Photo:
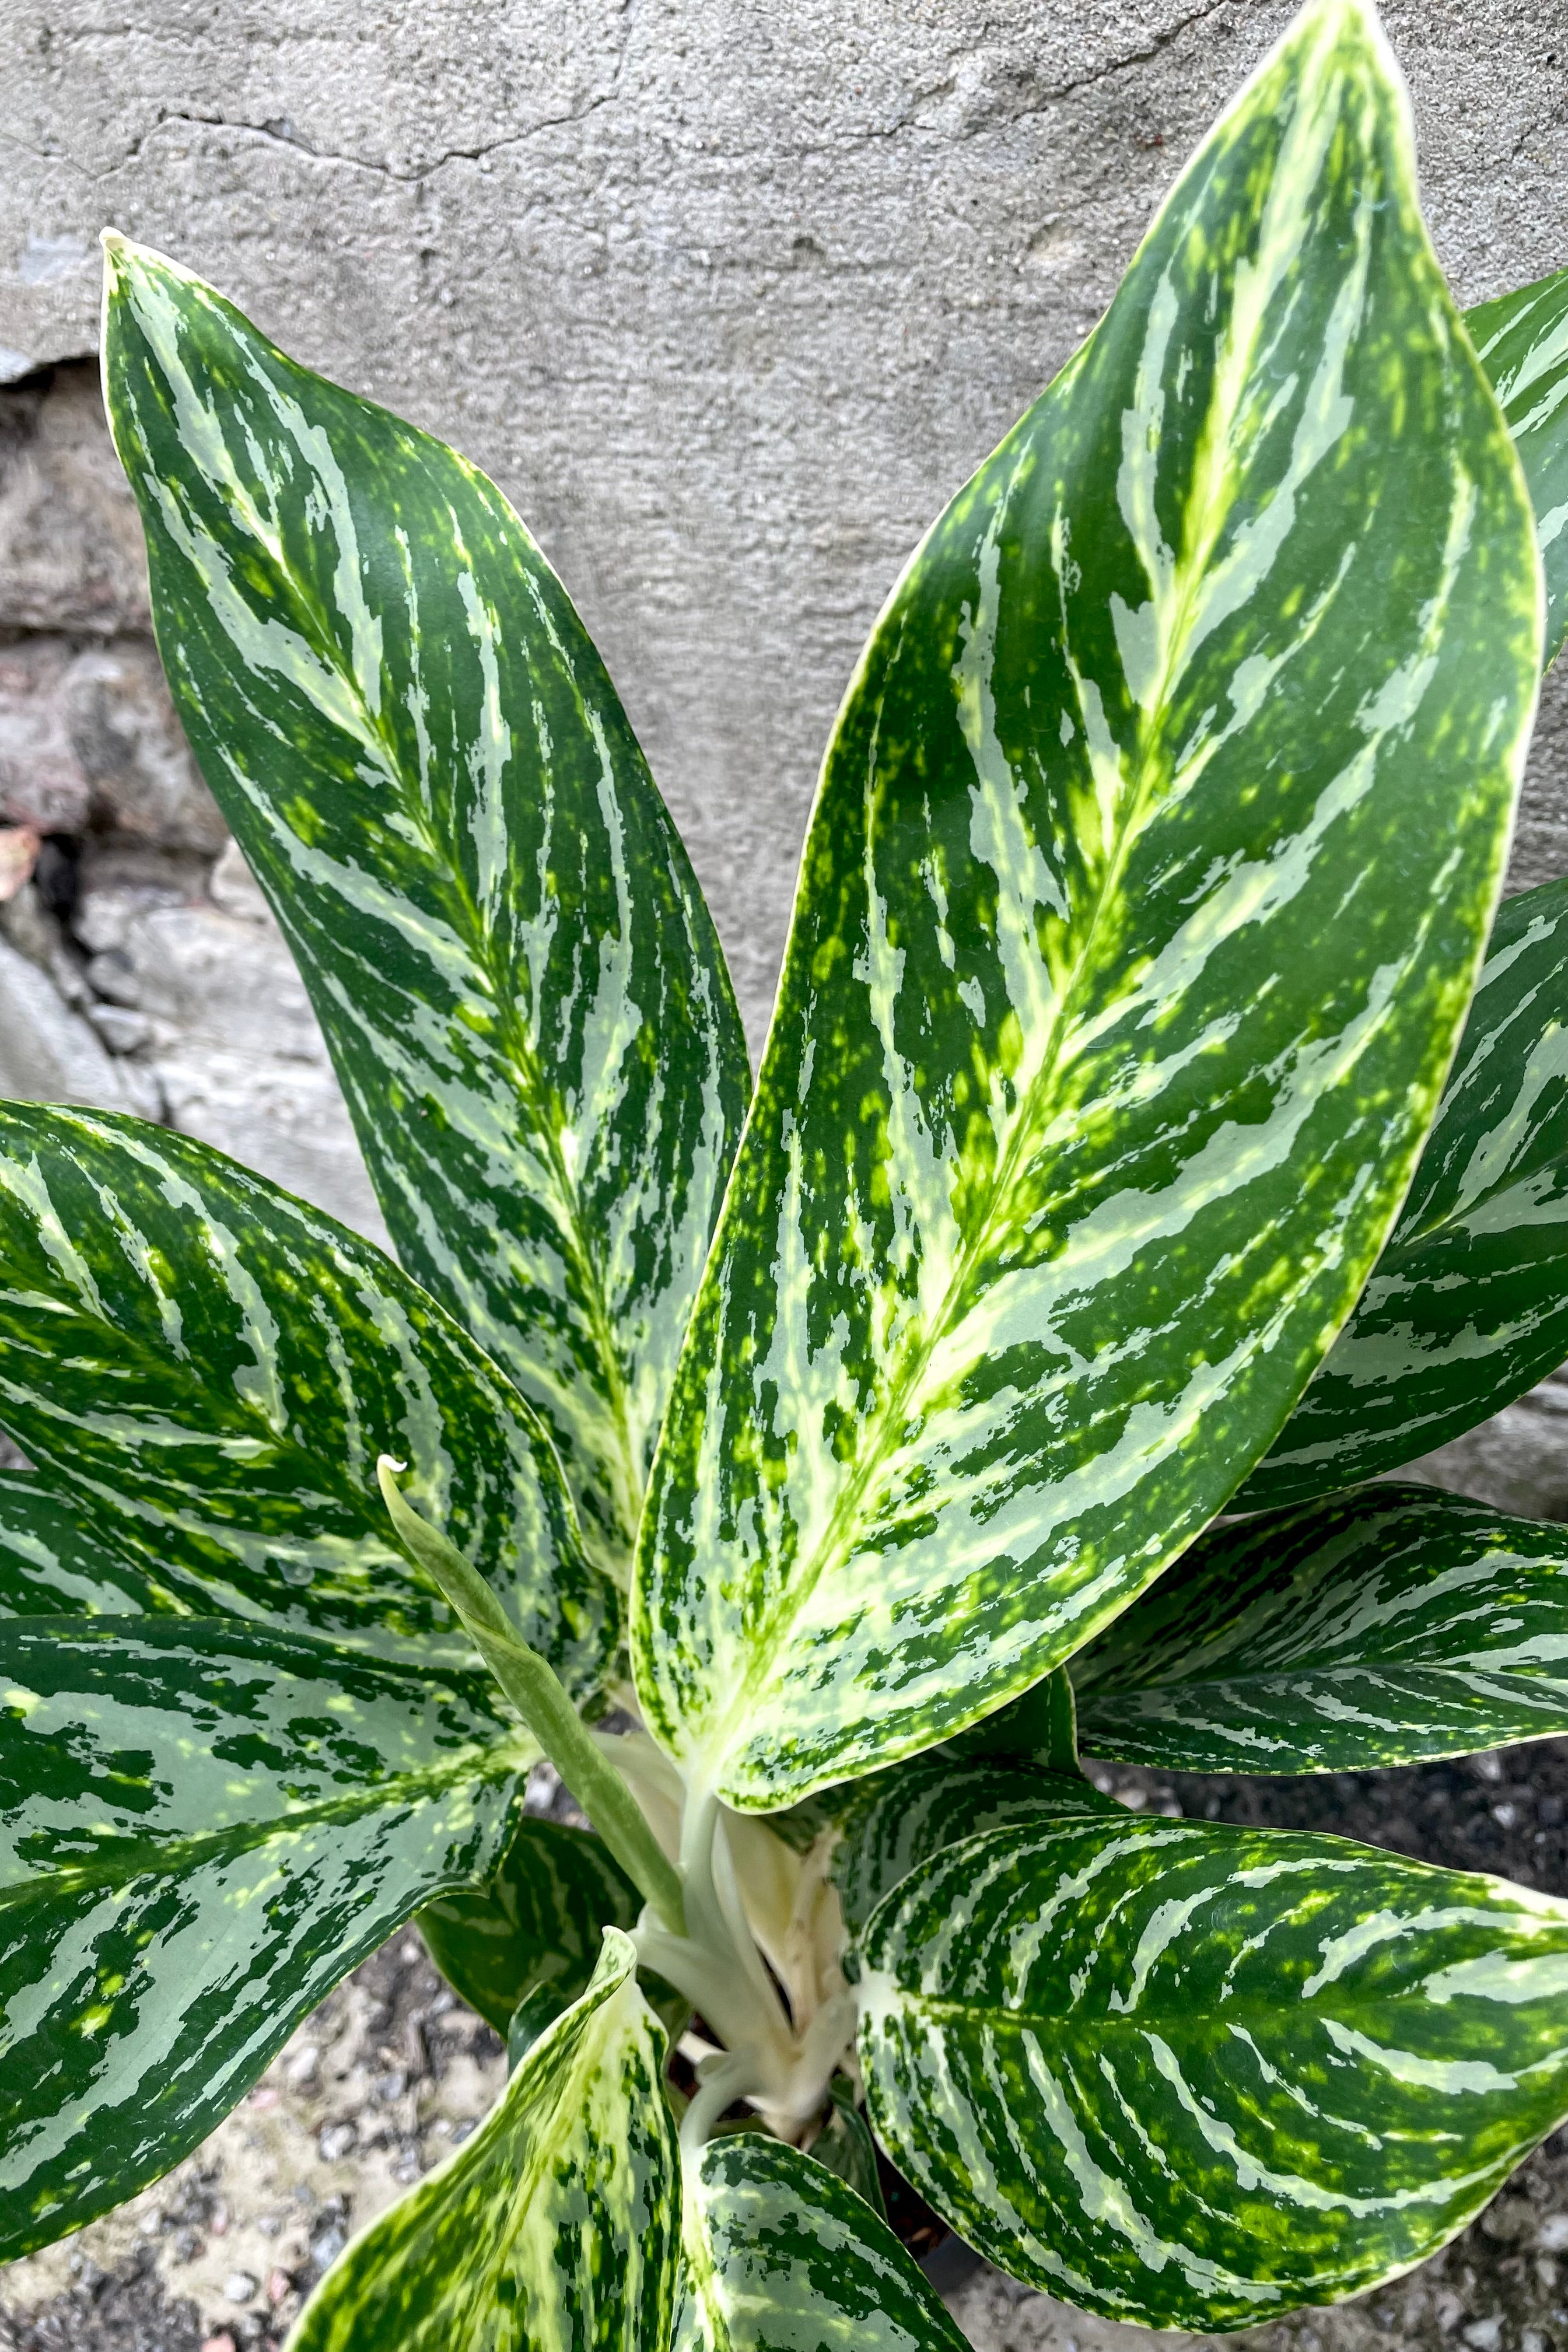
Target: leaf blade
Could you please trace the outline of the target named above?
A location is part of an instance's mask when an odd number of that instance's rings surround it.
[[[542,1986],[551,1986],[564,2004],[584,1993],[599,1959],[603,1930],[610,1926],[628,1934],[642,1910],[642,1898],[597,1837],[559,1823],[525,1818],[493,1876],[483,1890],[459,1889],[422,1910],[418,1924],[436,1964],[462,1999],[504,2036],[520,2004]]]
[[[1082,1776],[1029,1769],[1009,1760],[962,1761],[941,1750],[911,1759],[861,1781],[833,1854],[831,1876],[839,1895],[846,1926],[852,1937],[864,1928],[881,1902],[920,1864],[949,1846],[1003,1825],[1033,1824],[1065,1814],[1118,1813],[1122,1810]]]
[[[1075,1663],[1082,1683],[1084,1740],[1094,1754],[1173,1769],[1287,1773],[1383,1769],[1568,1732],[1568,1530],[1510,1516],[1440,1489],[1387,1484],[1356,1491],[1330,1504],[1262,1515],[1212,1530]]]
[[[584,1559],[554,1454],[537,1417],[439,1306],[370,1244],[204,1145],[133,1119],[27,1105],[0,1105],[0,1419],[153,1586],[163,1607],[247,1617],[404,1657],[412,1639],[432,1663],[470,1664],[473,1652],[448,1608],[395,1548],[375,1480],[378,1451],[408,1456],[419,1508],[473,1556],[523,1633],[580,1698],[595,1688],[616,1637],[616,1595]]]
[[[81,1507],[48,1491],[45,1482],[30,1472],[0,1471],[0,1618],[47,1615],[135,1615],[157,1611],[161,1600],[151,1580],[101,1538]]]
[[[1465,324],[1498,399],[1521,461],[1537,522],[1537,540],[1545,576],[1547,612],[1542,666],[1552,663],[1568,635],[1568,270],[1563,270],[1465,312]]]
[[[425,1897],[489,1869],[505,1846],[535,1747],[493,1711],[480,1678],[392,1668],[318,1642],[218,1620],[39,1620],[0,1624],[0,1780],[7,1830],[0,1853],[0,2005],[5,2042],[0,2084],[0,2251],[7,2259],[62,2235],[137,2191],[195,2146],[260,2074],[300,2019]]]
[[[1560,1993],[1568,1978],[1568,1906],[1490,1879],[1438,1871],[1336,1839],[1123,1817],[977,1837],[929,1863],[882,1906],[863,1942],[861,2055],[874,2126],[897,2163],[972,2244],[1019,2277],[1108,2316],[1161,2326],[1226,2329],[1361,2291],[1407,2268],[1461,2228],[1568,2106],[1568,2054]]]
[[[311,2295],[293,2340],[297,2352],[479,2352],[524,2345],[543,2352],[654,2352],[668,2340],[678,2232],[676,2137],[661,2084],[665,2035],[637,1991],[632,1945],[611,1928],[590,1986],[521,2056],[498,2105],[456,2156],[359,2236]]]
[[[1058,1664],[1197,1531],[1272,1438],[1381,1247],[1431,1113],[1491,914],[1539,654],[1538,565],[1516,457],[1432,262],[1415,202],[1405,111],[1370,15],[1348,2],[1310,9],[1179,182],[1098,333],[922,542],[862,658],[824,771],[774,1025],[675,1392],[639,1549],[632,1644],[644,1718],[731,1805],[764,1810],[959,1729]],[[1376,547],[1377,628],[1344,583]],[[1405,478],[1431,537],[1405,536]],[[1404,566],[1404,618],[1394,625],[1384,591]],[[1449,768],[1429,729],[1475,755]],[[1286,425],[1277,366],[1301,399]],[[1265,808],[1256,777],[1291,778]],[[1456,699],[1426,700],[1440,670]]]
[[[682,2263],[672,2341],[676,2352],[796,2352],[800,2346],[853,2339],[879,2352],[960,2352],[963,2340],[901,2246],[855,2190],[798,2149],[749,2132],[720,2137],[683,2160]]]
[[[495,487],[451,449],[289,362],[219,295],[161,256],[110,239],[105,348],[109,417],[147,528],[154,621],[176,703],[204,772],[284,928],[320,1019],[401,1262],[458,1315],[546,1419],[600,1564],[623,1580],[647,1467],[749,1086],[744,1045],[719,943],[690,866],[599,657],[553,572]]]
[[[1563,1232],[1568,1221],[1568,885],[1558,880],[1508,899],[1500,910],[1465,1032],[1406,1202],[1357,1305],[1270,1450],[1236,1497],[1240,1509],[1298,1504],[1400,1466],[1489,1417],[1548,1373],[1568,1352],[1568,1284],[1563,1277]]]

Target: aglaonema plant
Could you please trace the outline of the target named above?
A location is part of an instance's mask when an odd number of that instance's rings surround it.
[[[1314,0],[1183,173],[1097,331],[929,531],[876,624],[827,750],[775,1012],[754,1090],[714,928],[602,664],[522,523],[461,457],[290,362],[186,271],[110,235],[104,352],[109,415],[146,525],[159,643],[187,734],[294,950],[327,1036],[400,1263],[201,1144],[125,1118],[15,1104],[0,1109],[0,1416],[37,1467],[0,1480],[0,1762],[11,1814],[0,1917],[3,2252],[38,2247],[135,2192],[195,2146],[343,1972],[415,1914],[448,1978],[510,2040],[508,2088],[471,2140],[353,2243],[306,2306],[299,2349],[956,2346],[954,2326],[881,2212],[876,2146],[969,2242],[1017,2278],[1120,2319],[1224,2330],[1385,2280],[1457,2231],[1568,2108],[1568,1905],[1334,1838],[1135,1815],[1096,1790],[1078,1757],[1277,1774],[1405,1763],[1568,1729],[1568,1537],[1426,1486],[1370,1482],[1497,1410],[1568,1353],[1568,882],[1497,904],[1541,669],[1568,627],[1568,272],[1460,319],[1422,227],[1405,96],[1368,7]],[[525,1780],[551,1759],[598,1834],[527,1814]]]

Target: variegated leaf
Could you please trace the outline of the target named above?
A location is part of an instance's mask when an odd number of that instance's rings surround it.
[[[463,1999],[505,2035],[520,2004],[542,1985],[553,1987],[563,2006],[581,1996],[598,1962],[605,1927],[630,1931],[642,1910],[642,1898],[597,1837],[563,1824],[531,1818],[521,1822],[511,1845],[484,1889],[459,1889],[424,1909],[418,1922],[436,1964]]]
[[[359,2236],[314,2293],[291,2339],[291,2352],[662,2352],[668,2340],[678,2231],[678,2163],[673,2124],[661,2085],[665,2034],[638,1992],[630,1939],[610,1928],[589,1988],[527,2049],[499,2104],[460,2151]]]
[[[1568,1528],[1503,1515],[1484,1505],[1430,1487],[1378,1484],[1335,1500],[1231,1522],[1215,1528],[1073,1663],[1082,1696],[1085,1745],[1098,1755],[1173,1769],[1280,1773],[1385,1768],[1568,1731]]]
[[[846,2182],[884,2222],[888,2218],[879,2173],[876,2146],[858,2103],[854,2085],[847,2076],[838,2074],[829,2084],[829,2112],[809,2151],[815,2161]]]
[[[858,1800],[848,1811],[833,1854],[832,1873],[848,1932],[858,1934],[885,1896],[920,1863],[980,1832],[1005,1825],[1037,1823],[1059,1816],[1122,1811],[1080,1774],[1048,1773],[1008,1761],[958,1761],[948,1751],[939,1750],[903,1762],[858,1783]]]
[[[748,2131],[717,2137],[683,2159],[683,2226],[673,2352],[964,2352],[963,2339],[910,2257],[882,2221],[850,2187],[796,2148]]]
[[[594,1689],[617,1635],[616,1593],[584,1558],[554,1453],[537,1416],[436,1302],[368,1242],[203,1145],[156,1127],[109,1114],[0,1104],[0,1421],[170,1605],[295,1627],[396,1657],[472,1664],[473,1652],[447,1606],[394,1548],[374,1465],[383,1451],[411,1462],[410,1496],[489,1578],[527,1639],[545,1653],[577,1695]]]
[[[1568,635],[1568,270],[1563,270],[1465,312],[1465,324],[1498,398],[1522,465],[1536,516],[1537,541],[1545,576],[1547,612],[1543,660],[1550,665]]]
[[[952,1756],[1030,1764],[1043,1771],[1070,1773],[1078,1769],[1078,1738],[1074,1686],[1068,1669],[1061,1666],[1000,1709],[976,1722],[944,1745]]]
[[[0,2261],[56,2239],[140,2189],[202,2140],[254,2082],[305,2012],[431,1894],[488,1872],[504,1849],[536,1746],[492,1708],[482,1677],[390,1666],[310,1640],[221,1620],[43,1618],[0,1624]]]
[[[146,525],[158,641],[182,719],[205,775],[282,923],[321,1022],[398,1255],[532,1400],[552,1430],[598,1561],[624,1579],[647,1465],[748,1090],[744,1045],[717,940],[687,858],[601,662],[556,576],[495,487],[454,451],[290,362],[214,291],[161,257],[110,237],[104,370],[110,422]]]
[[[1002,1830],[951,1848],[909,1877],[875,1916],[862,1944],[860,2053],[875,2129],[900,2168],[968,2242],[1016,2277],[1105,2315],[1162,2327],[1230,2328],[1356,2293],[1410,2266],[1463,2226],[1568,2107],[1568,1906],[1492,1879],[1434,1869],[1336,1839],[1119,1814],[1026,1831]]]
[[[1269,1453],[1236,1499],[1240,1509],[1299,1503],[1408,1463],[1501,1410],[1568,1355],[1568,882],[1555,880],[1503,903],[1454,1068],[1402,1213],[1356,1307]]]
[[[1067,1668],[1060,1668],[1012,1701],[942,1744],[877,1773],[827,1785],[793,1807],[771,1813],[766,1827],[802,1853],[829,1831],[844,1832],[849,1823],[879,1818],[886,1796],[888,1822],[897,1825],[900,1801],[890,1792],[907,1790],[917,1812],[923,1811],[928,1792],[935,1796],[939,1813],[947,1811],[938,1792],[950,1783],[974,1785],[973,1767],[1002,1767],[1005,1787],[1013,1771],[1026,1772],[1059,1794],[1065,1775],[1079,1785],[1074,1689]],[[745,1817],[731,1816],[731,1838]],[[1093,1790],[1080,1790],[1093,1803]]]
[[[155,1612],[167,1604],[145,1571],[135,1567],[99,1536],[88,1513],[78,1503],[50,1493],[44,1480],[29,1473],[0,1471],[0,1618],[47,1615],[129,1615]]]
[[[1268,1445],[1373,1264],[1431,1118],[1494,907],[1540,663],[1539,564],[1518,462],[1451,305],[1418,214],[1406,104],[1371,13],[1359,0],[1316,0],[1177,182],[1100,328],[928,534],[875,629],[828,750],[765,1064],[681,1363],[639,1548],[633,1653],[645,1716],[661,1741],[736,1807],[766,1808],[942,1738],[1036,1681],[1083,1643],[1191,1540]]]

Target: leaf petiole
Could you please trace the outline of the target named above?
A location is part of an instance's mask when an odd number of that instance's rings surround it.
[[[672,1935],[685,1935],[685,1907],[681,1875],[659,1847],[628,1785],[584,1725],[549,1663],[519,1636],[489,1586],[443,1534],[415,1512],[396,1486],[395,1474],[407,1466],[384,1454],[377,1461],[377,1478],[398,1542],[415,1564],[429,1575],[454,1610],[502,1690],[590,1819],[610,1851]]]

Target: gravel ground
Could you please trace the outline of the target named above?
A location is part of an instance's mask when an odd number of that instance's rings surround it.
[[[307,2021],[250,2096],[198,2152],[128,2208],[0,2275],[0,2352],[277,2352],[307,2290],[346,2241],[475,2127],[505,2079],[500,2039],[443,1985],[415,1931],[405,1929],[363,1965]],[[1410,2277],[1331,2313],[1307,2313],[1222,2340],[1162,2336],[1094,2321],[980,2269],[952,2285],[952,2247],[942,2284],[956,2318],[980,2352],[1171,2352],[1215,2340],[1246,2352],[1365,2352],[1456,2346],[1472,2352],[1568,2352],[1568,2129],[1540,2149],[1475,2226]],[[1132,1805],[1202,1818],[1310,1828],[1359,1838],[1450,1867],[1490,1871],[1555,1895],[1568,1895],[1568,1739],[1409,1770],[1283,1780],[1162,1776],[1094,1765],[1095,1779]]]

